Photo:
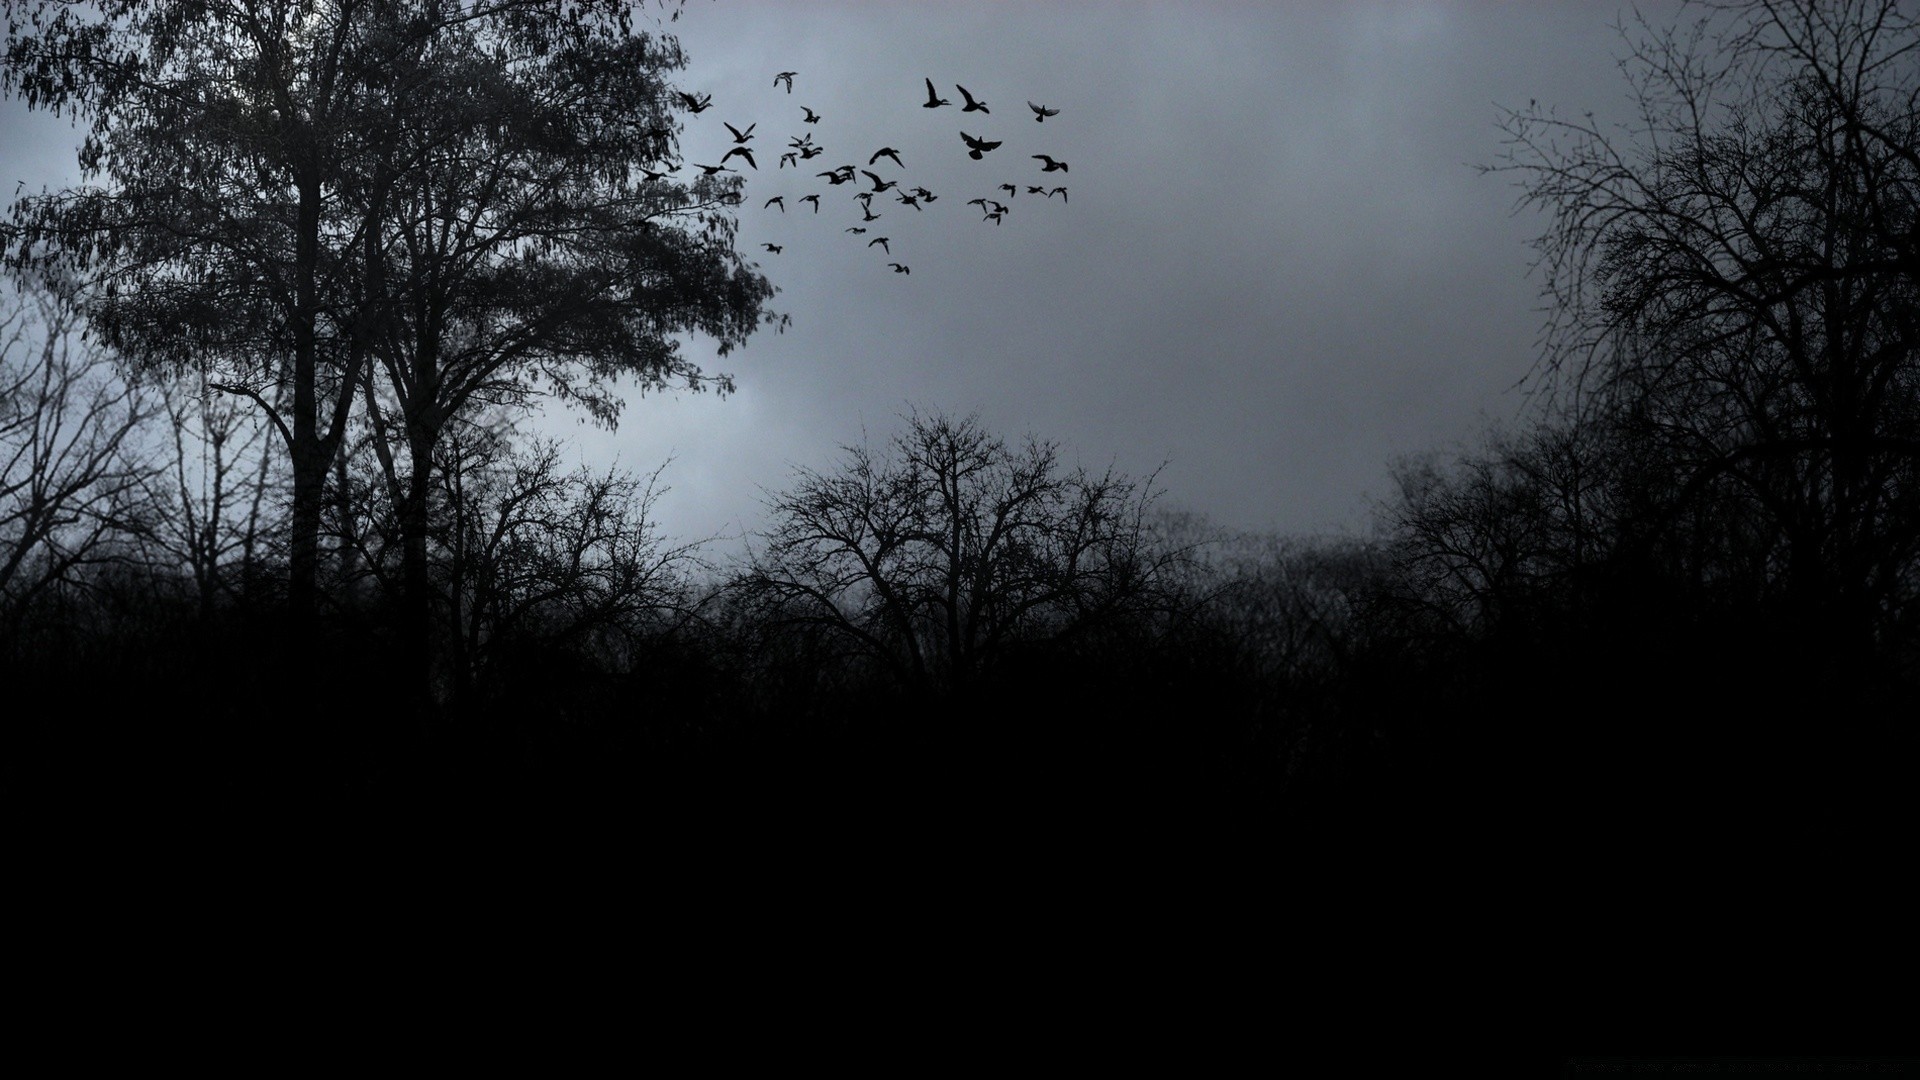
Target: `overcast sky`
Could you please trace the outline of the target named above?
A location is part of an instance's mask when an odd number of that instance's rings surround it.
[[[763,488],[781,488],[796,465],[830,466],[843,443],[886,438],[907,406],[979,414],[995,432],[1058,439],[1068,460],[1144,474],[1163,462],[1167,505],[1203,512],[1222,526],[1299,534],[1362,531],[1396,456],[1453,447],[1523,406],[1513,385],[1528,369],[1540,316],[1527,243],[1542,222],[1514,215],[1510,180],[1475,171],[1500,155],[1499,107],[1541,103],[1617,115],[1627,88],[1617,68],[1619,6],[1604,0],[1434,0],[1430,2],[768,2],[691,0],[672,31],[690,54],[682,87],[712,96],[712,109],[685,118],[684,159],[715,164],[734,141],[722,124],[755,125],[748,184],[739,241],[781,290],[773,305],[793,322],[722,359],[697,338],[691,356],[738,379],[736,395],[632,395],[617,433],[597,432],[564,413],[550,423],[593,461],[649,470],[672,454],[661,511],[667,532],[685,540],[756,527]],[[73,177],[75,132],[6,102],[0,174],[33,187]],[[853,194],[871,181],[832,187],[814,175],[845,163],[936,194],[920,211],[879,193],[867,223]],[[796,135],[826,150],[795,168],[778,163]],[[961,131],[1002,144],[971,161]],[[986,221],[975,197],[1008,205],[1000,224]],[[963,84],[990,112],[961,112]],[[926,78],[951,105],[926,109]],[[1044,173],[1035,153],[1067,162],[1067,171]],[[1029,194],[1028,185],[1068,188],[1065,198]],[[1029,100],[1060,111],[1036,123]],[[869,156],[892,146],[903,164]],[[773,76],[794,70],[791,94]]]

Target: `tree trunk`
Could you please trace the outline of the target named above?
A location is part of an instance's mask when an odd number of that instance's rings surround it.
[[[403,657],[401,678],[405,681],[409,703],[424,724],[438,701],[434,690],[433,607],[433,585],[429,560],[430,502],[433,451],[438,434],[431,423],[412,418],[407,425],[411,470],[401,517],[403,564],[403,586],[401,626]]]

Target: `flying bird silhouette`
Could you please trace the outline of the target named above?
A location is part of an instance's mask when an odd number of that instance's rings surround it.
[[[723,125],[733,134],[735,143],[744,143],[754,137],[752,133],[758,122],[750,124],[744,132],[729,123],[723,121]]]
[[[1036,122],[1042,122],[1048,116],[1058,115],[1060,110],[1056,108],[1049,108],[1034,103],[1029,100],[1028,103],[1035,115]]]
[[[769,243],[763,243],[762,246],[771,253],[780,253],[784,248],[780,245]]]
[[[962,112],[979,111],[985,113],[990,113],[986,103],[975,99],[965,87],[956,84],[957,89],[961,92],[966,101]]]
[[[982,159],[984,153],[1000,146],[1002,141],[990,141],[974,137],[963,131],[959,134],[969,147],[969,157],[978,160]]]
[[[870,165],[875,164],[880,157],[888,157],[895,161],[897,165],[904,167],[904,165],[895,149],[890,147],[882,147],[871,156],[869,160]]]
[[[919,197],[909,195],[903,192],[899,192],[897,201],[910,206],[918,211],[923,209],[919,204]]]
[[[851,176],[841,171],[837,170],[835,171],[818,173],[816,176],[827,179],[830,184],[835,185],[845,184],[851,180]]]
[[[676,91],[677,95],[690,112],[697,114],[712,106],[711,94],[696,96],[683,91]]]
[[[820,116],[808,107],[802,106],[804,114],[804,123],[814,124],[819,122]]]
[[[812,202],[816,215],[819,211],[819,195],[817,193],[804,196],[797,201],[804,203]]]
[[[1054,194],[1058,194],[1062,197],[1063,203],[1068,202],[1067,193],[1067,189],[1064,185],[1052,189],[1046,193],[1050,197]]]
[[[695,162],[691,164],[698,168],[702,169],[705,175],[713,175],[722,171],[738,171],[725,168],[724,163],[715,165],[708,165]]]
[[[732,147],[722,158],[721,165],[727,160],[737,155],[745,158],[750,166],[757,170],[757,165],[754,160],[751,150],[743,145]]]
[[[664,178],[673,170],[663,171],[659,171],[643,168],[642,171],[648,181],[656,181]]]
[[[999,189],[1007,191],[1011,197],[1017,195],[1018,191],[1018,186],[1011,183],[1004,183],[999,185]]]
[[[791,71],[784,71],[777,74],[774,78],[775,86],[784,82],[789,95],[792,91],[792,81],[797,72]]]
[[[883,247],[883,250],[890,254],[890,248],[888,244],[889,238],[885,237],[877,237],[868,241],[867,246],[872,246],[877,244]]]
[[[1043,172],[1060,171],[1069,171],[1067,163],[1056,160],[1045,154],[1030,155],[1035,159],[1043,161]]]
[[[906,273],[910,274],[910,268],[902,264],[895,262],[890,262],[889,265],[896,273]]]
[[[863,221],[869,221],[878,220],[882,215],[872,212],[869,205],[863,204]]]
[[[779,167],[783,168],[790,164],[797,168],[798,156],[796,152],[789,151],[781,154],[779,161]]]
[[[950,104],[948,100],[937,96],[930,78],[926,78],[926,84],[928,99],[922,107],[931,108],[943,106]]]
[[[1028,193],[1032,194],[1047,195],[1048,191],[1045,187],[1036,185],[1028,185],[1026,189]]]
[[[862,227],[855,226],[853,227],[847,227],[844,231],[849,233],[858,234],[864,234],[867,230]]]
[[[898,181],[884,181],[877,174],[865,169],[858,170],[874,181],[873,193],[880,193],[897,186]]]
[[[768,199],[763,205],[763,209],[771,206],[778,205],[783,214],[786,209],[783,196],[775,196]]]

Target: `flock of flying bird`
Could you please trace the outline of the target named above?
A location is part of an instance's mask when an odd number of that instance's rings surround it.
[[[923,186],[903,187],[898,179],[888,179],[875,171],[883,160],[905,169],[899,149],[884,145],[867,156],[864,168],[857,161],[814,173],[809,179],[821,180],[830,187],[856,184],[853,200],[860,212],[858,222],[843,231],[859,239],[883,214],[874,208],[875,199],[891,193],[891,199],[881,204],[884,210],[895,204],[919,212],[940,197]],[[760,169],[752,143],[758,122],[741,127],[722,122],[733,141],[715,164],[688,162],[706,175],[741,171],[728,165],[736,157],[757,173]],[[792,167],[803,173],[807,162],[827,152],[808,134],[790,136],[787,148],[779,154],[777,171]],[[991,196],[969,199],[965,205],[980,207],[983,223],[1000,224],[1010,212],[1009,204]],[[992,140],[963,131],[958,132],[968,158],[978,161],[1003,145],[1004,140]],[[713,106],[711,94],[676,93],[687,112],[697,115]],[[960,113],[992,114],[987,104],[960,85],[954,84],[964,101]],[[1024,184],[1025,193],[1068,201],[1066,185]],[[1046,154],[1032,154],[1041,174],[1070,171],[1068,163]],[[939,95],[933,81],[926,78],[926,110],[951,106],[953,102]],[[890,259],[893,255],[890,236],[876,235],[865,240],[867,248],[877,247]],[[1027,101],[1036,123],[1057,115],[1061,110]],[[795,204],[811,204],[813,214],[820,213],[822,193],[817,191],[799,197]],[[788,212],[785,194],[767,198],[760,208]],[[792,94],[795,71],[778,72],[773,82]],[[1023,185],[1007,182],[996,187],[1009,201],[1021,192]],[[802,124],[817,124],[822,117],[811,108],[802,105]],[[910,266],[895,260],[887,264],[896,274],[911,274]],[[770,254],[781,254],[785,245],[770,242],[759,245]],[[670,172],[648,171],[656,179]]]

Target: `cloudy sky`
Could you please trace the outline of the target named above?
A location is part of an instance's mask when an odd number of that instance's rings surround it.
[[[1349,0],[1145,2],[860,2],[691,0],[672,31],[690,54],[682,87],[712,96],[712,109],[685,119],[684,159],[715,164],[734,141],[723,125],[755,126],[740,242],[781,290],[773,305],[793,322],[722,359],[698,338],[688,346],[705,367],[737,376],[736,395],[633,395],[617,433],[596,432],[565,413],[548,419],[590,461],[648,470],[672,455],[660,509],[667,532],[685,540],[755,528],[764,489],[782,487],[796,466],[830,466],[845,442],[885,440],[907,407],[979,414],[995,432],[1057,439],[1069,460],[1141,474],[1161,465],[1167,505],[1202,512],[1224,527],[1304,534],[1363,530],[1396,456],[1452,447],[1518,410],[1540,317],[1527,244],[1542,222],[1516,215],[1510,178],[1475,171],[1500,156],[1499,107],[1539,102],[1616,116],[1625,104],[1615,23],[1624,9],[1606,0]],[[73,176],[73,130],[8,104],[0,137],[0,175],[35,187]],[[937,196],[917,210],[879,193],[867,222],[854,195],[871,181],[831,187],[815,174],[848,163]],[[778,162],[796,136],[826,150],[795,168]],[[1002,143],[972,161],[960,132]],[[985,219],[975,197],[1007,204],[998,225]],[[990,111],[962,113],[962,84]],[[926,78],[951,105],[926,109]],[[1035,153],[1067,162],[1067,171],[1044,173]],[[1027,186],[1067,187],[1064,198],[1030,194]],[[1037,123],[1028,101],[1060,110]],[[796,71],[790,94],[773,76]],[[1674,5],[1641,5],[1658,18]]]

